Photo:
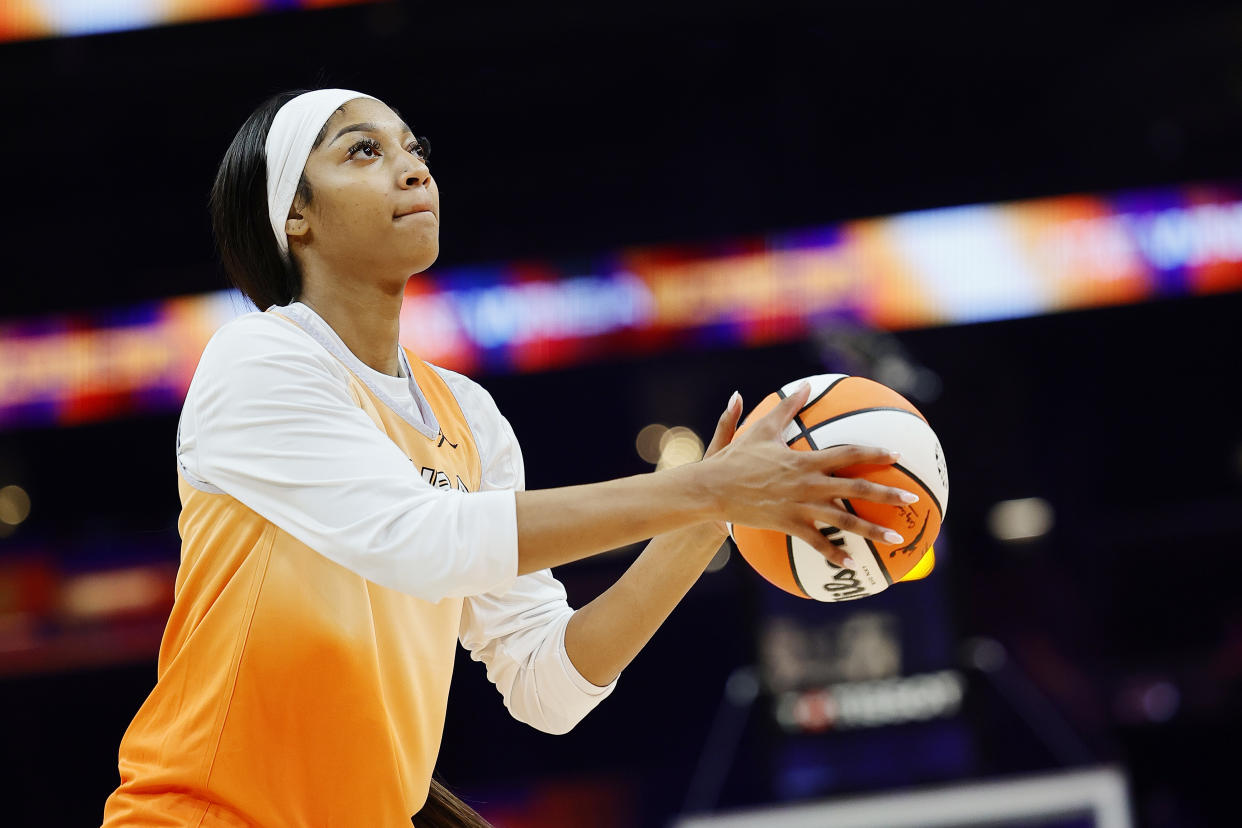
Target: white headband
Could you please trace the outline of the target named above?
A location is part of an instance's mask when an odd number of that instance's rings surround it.
[[[267,195],[270,221],[281,255],[288,260],[288,242],[285,226],[298,184],[316,137],[323,126],[336,110],[347,101],[359,98],[377,99],[370,95],[350,90],[332,88],[315,90],[292,98],[279,109],[273,121],[265,143],[267,170]]]

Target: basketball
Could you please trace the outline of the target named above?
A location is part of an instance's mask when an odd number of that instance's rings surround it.
[[[794,380],[760,402],[739,424],[735,437],[807,381],[811,386],[808,401],[781,436],[789,447],[802,451],[821,450],[848,444],[872,446],[900,452],[901,458],[892,465],[860,464],[837,470],[836,477],[863,477],[880,484],[904,489],[919,495],[919,501],[908,505],[888,505],[857,499],[840,501],[845,510],[878,525],[894,529],[905,539],[903,544],[887,545],[829,525],[819,530],[855,561],[856,569],[838,568],[804,540],[775,531],[728,524],[729,532],[742,557],[760,576],[792,595],[827,602],[850,601],[879,593],[895,582],[913,580],[926,576],[934,566],[933,544],[940,530],[948,501],[948,479],[946,462],[937,436],[921,412],[897,392],[871,379],[841,374],[825,374]]]

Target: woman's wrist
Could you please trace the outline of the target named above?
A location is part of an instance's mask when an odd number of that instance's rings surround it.
[[[699,528],[705,541],[714,544],[715,548],[719,548],[729,536],[727,525],[721,521],[713,521],[701,525]]]
[[[679,540],[697,547],[703,547],[710,546],[714,549],[718,548],[728,536],[727,526],[722,522],[718,521],[709,521],[682,528],[675,533]]]
[[[676,484],[682,493],[688,497],[690,512],[694,519],[690,525],[723,523],[726,519],[724,512],[724,503],[718,483],[718,477],[709,459],[666,470],[668,474],[675,476]]]

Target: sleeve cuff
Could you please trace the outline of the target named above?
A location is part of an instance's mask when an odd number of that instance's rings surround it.
[[[565,644],[565,632],[568,626],[568,619],[572,614],[566,618],[558,637],[558,655],[562,669],[566,677],[574,688],[585,696],[595,697],[598,702],[611,693],[616,686],[619,676],[606,686],[598,686],[584,678],[569,658]]]
[[[462,494],[470,508],[466,526],[471,522],[479,528],[476,538],[478,543],[476,560],[480,563],[479,577],[469,590],[470,594],[494,591],[507,591],[513,584],[518,575],[518,549],[515,492],[511,490],[492,490]]]

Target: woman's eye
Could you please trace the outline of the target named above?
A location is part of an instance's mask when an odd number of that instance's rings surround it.
[[[363,157],[369,159],[376,157],[380,152],[380,145],[374,138],[363,138],[350,147],[347,152],[347,157],[353,159],[359,152],[363,153]],[[408,151],[425,162],[428,160],[429,153],[427,144],[424,140],[417,140],[408,147]]]
[[[373,140],[368,138],[359,141],[349,148],[347,156],[351,158],[360,151],[369,152],[373,154],[365,156],[369,158],[374,157],[374,153],[379,150],[379,144]]]

